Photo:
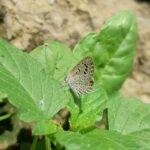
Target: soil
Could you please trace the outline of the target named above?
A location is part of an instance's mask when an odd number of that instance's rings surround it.
[[[150,26],[150,5],[149,1],[123,0],[120,1],[116,0],[111,0],[107,1],[101,0],[49,0],[0,0],[0,37],[5,39],[10,42],[17,47],[25,51],[29,51],[37,46],[42,44],[45,40],[54,40],[61,41],[72,47],[77,43],[80,38],[88,33],[88,32],[99,31],[103,24],[120,10],[129,10],[135,13],[137,19],[139,36],[137,47],[137,52],[133,67],[133,71],[129,77],[125,82],[121,90],[124,95],[130,97],[135,97],[147,103],[150,103]]]

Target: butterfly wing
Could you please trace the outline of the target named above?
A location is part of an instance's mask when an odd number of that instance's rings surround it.
[[[76,95],[79,97],[79,95],[84,94],[85,94],[91,91],[93,86],[94,80],[93,82],[94,66],[92,58],[88,57],[87,57],[85,58],[79,62],[80,63],[76,65],[67,76],[65,80],[66,82],[73,91],[75,94]]]

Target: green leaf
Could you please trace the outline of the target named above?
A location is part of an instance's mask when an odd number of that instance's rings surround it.
[[[53,122],[48,120],[44,121],[46,120],[38,122],[34,128],[33,127],[32,134],[35,135],[40,135],[44,134],[45,135],[53,134],[58,131],[57,130],[58,127],[52,123]]]
[[[72,99],[72,102],[71,100],[68,106],[69,109],[71,114],[70,121],[71,129],[74,130],[85,130],[83,129],[94,127],[95,123],[95,122],[100,120],[102,116],[102,113],[106,106],[107,95],[104,89],[98,84],[96,84],[92,92],[86,95],[84,95],[80,98],[82,99],[77,99],[75,103]]]
[[[134,132],[128,135],[129,137],[130,139],[130,137],[135,139],[136,142],[145,150],[149,150],[150,148],[150,127],[149,129],[139,130],[141,131]]]
[[[6,93],[0,92],[0,102],[2,102],[6,97],[7,99],[7,94]]]
[[[7,119],[10,117],[11,117],[12,114],[6,114],[1,116],[0,117],[0,121]]]
[[[48,41],[43,45],[39,47],[38,47],[31,52],[30,55],[39,61],[45,68],[46,72],[47,72],[53,76],[56,80],[63,80],[67,73],[70,68],[73,67],[75,60],[71,51],[65,44],[59,42],[53,41]]]
[[[126,79],[130,72],[132,67],[132,64],[135,53],[137,37],[137,33],[136,22],[135,16],[131,13],[126,11],[124,11],[119,13],[119,14],[115,16],[109,21],[106,24],[101,30],[100,33],[96,34],[97,33],[91,33],[82,39],[81,40],[78,45],[74,48],[74,53],[75,57],[79,58],[88,55],[92,56],[95,62],[95,79],[99,81],[110,94],[119,89],[124,81]]]
[[[45,150],[46,148],[45,149],[45,144],[43,140],[38,140],[35,146],[36,147],[31,147],[31,144],[26,142],[21,142],[20,146],[20,150]]]
[[[149,118],[150,110],[150,105],[142,103],[140,100],[131,99],[127,98],[123,98],[120,96],[115,96],[109,101],[108,102],[108,114],[109,130],[117,131],[123,134],[129,136],[127,137],[132,138],[134,139],[136,143],[138,143],[141,148],[145,150],[149,150],[150,148],[150,116]]]
[[[13,105],[17,107],[20,112],[20,118],[25,121],[34,121],[51,119],[58,111],[66,105],[67,101],[67,100],[60,84],[60,83],[53,78],[49,74],[45,73],[43,66],[38,62],[26,53],[21,52],[21,51],[13,46],[2,40],[0,40],[0,91],[1,91],[8,94],[8,97],[10,101]]]
[[[86,56],[92,55],[90,56],[92,56],[94,51],[96,50],[94,50],[95,48],[96,43],[97,45],[99,33],[98,34],[94,33],[89,33],[89,34],[82,38],[76,46],[74,47],[73,52],[73,53],[76,58],[80,58],[80,59]],[[99,57],[99,54],[98,55]]]
[[[134,139],[134,138],[122,135],[120,133],[113,131],[103,131],[95,130],[93,131],[88,133],[83,135],[83,134],[71,132],[60,132],[56,134],[56,139],[58,143],[65,146],[66,150],[137,150],[141,148],[142,148]]]
[[[108,110],[109,128],[111,130],[115,130],[124,134],[128,134],[134,132],[140,131],[146,129],[150,129],[150,116],[149,118],[150,110],[150,106],[149,104],[145,104],[143,103],[139,100],[130,99],[118,97],[115,97],[109,101],[108,104]]]

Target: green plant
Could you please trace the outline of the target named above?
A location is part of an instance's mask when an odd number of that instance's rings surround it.
[[[32,129],[32,133],[35,137],[31,149],[35,149],[37,142],[37,135],[41,135],[45,136],[46,149],[52,149],[50,142],[55,149],[64,149],[63,146],[68,150],[120,150],[150,150],[150,119],[149,115],[150,111],[150,106],[141,102],[141,101],[124,98],[118,92],[125,79],[127,78],[131,70],[136,48],[137,34],[136,21],[134,15],[129,12],[121,12],[106,23],[99,33],[91,33],[84,37],[75,47],[72,52],[67,46],[61,43],[54,41],[47,42],[43,45],[35,49],[29,54],[25,53],[3,40],[0,40],[0,91],[3,93],[7,93],[9,101],[17,108],[18,112],[19,118],[25,122],[34,123],[35,125]],[[95,66],[94,80],[95,80],[93,92],[86,95],[82,95],[80,100],[76,100],[76,97],[73,97],[69,90],[62,86],[62,83],[66,74],[82,59],[87,56],[91,56],[93,58]],[[53,116],[65,106],[70,113],[69,122],[69,127],[66,131],[59,125],[53,122]],[[108,118],[106,124],[109,129],[100,129],[100,122],[102,119],[103,112],[107,107],[107,113],[105,114]],[[82,108],[82,112],[80,111],[80,107]]]

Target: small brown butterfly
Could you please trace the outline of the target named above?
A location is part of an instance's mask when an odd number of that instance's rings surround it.
[[[85,58],[78,63],[70,72],[67,76],[66,75],[65,81],[75,94],[78,98],[81,94],[85,94],[91,91],[94,83],[93,79],[94,69],[94,65],[93,61],[91,57],[87,57]]]

